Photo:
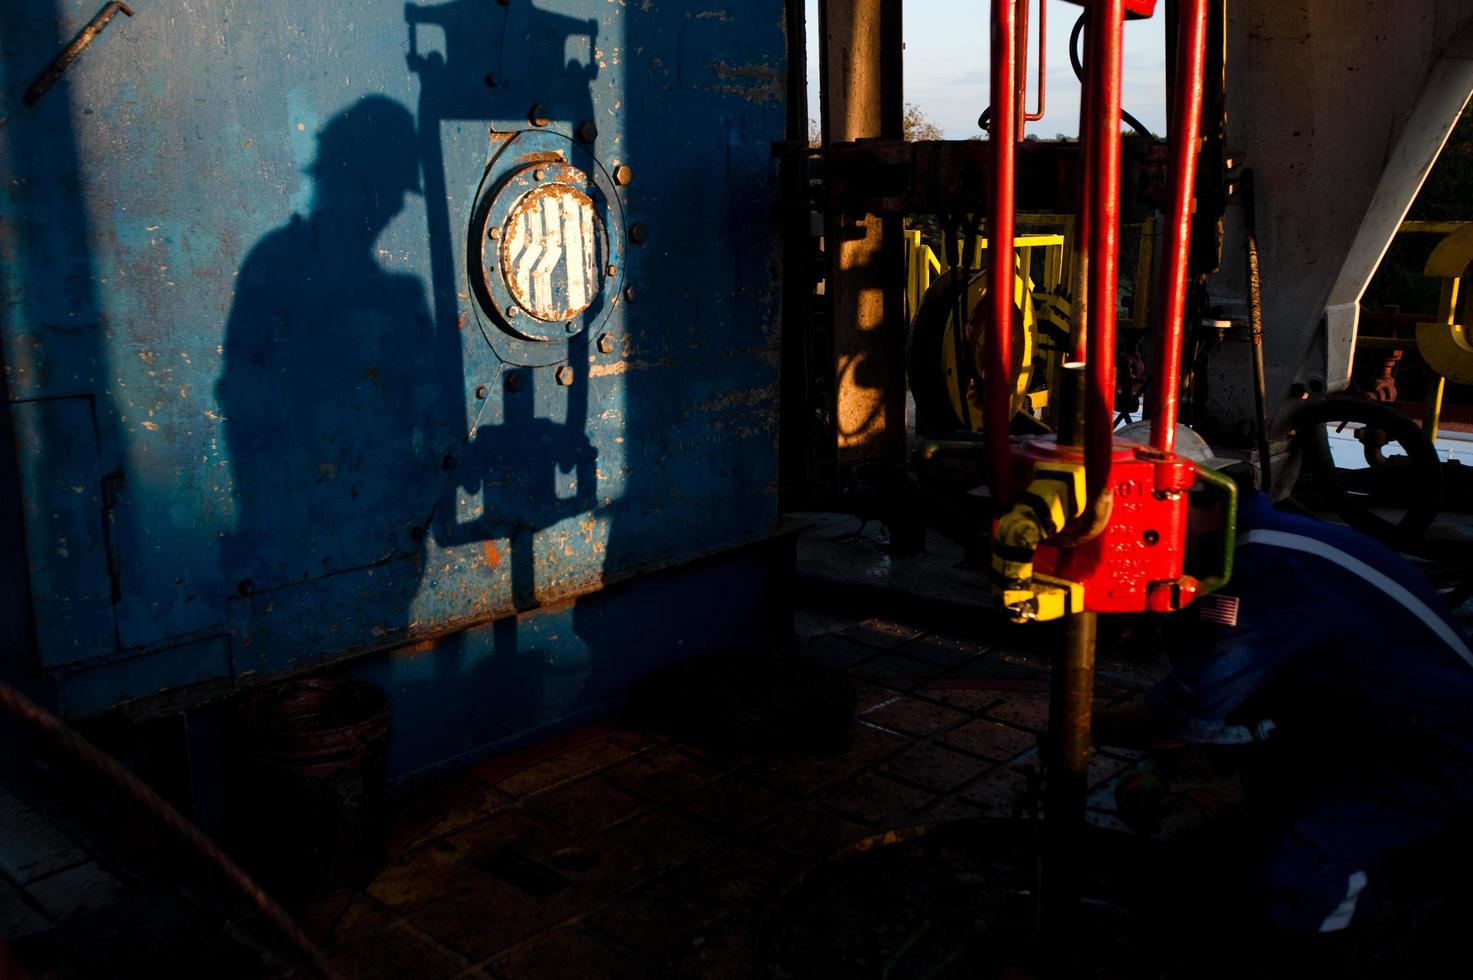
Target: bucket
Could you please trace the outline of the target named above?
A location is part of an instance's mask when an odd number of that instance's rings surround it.
[[[373,685],[339,678],[317,678],[290,682],[250,695],[242,706],[239,753],[241,769],[235,813],[246,855],[260,877],[283,894],[306,897],[368,883],[384,861],[387,774],[386,757],[391,733],[387,697]]]

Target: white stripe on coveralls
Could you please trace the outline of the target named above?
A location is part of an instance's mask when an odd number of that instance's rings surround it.
[[[1339,549],[1311,537],[1273,530],[1254,530],[1238,538],[1238,546],[1258,544],[1284,548],[1318,556],[1331,561],[1375,587],[1397,602],[1430,629],[1469,665],[1473,668],[1473,653],[1463,639],[1443,618],[1402,585],[1364,562]]]
[[[1311,537],[1270,530],[1254,530],[1238,539],[1238,545],[1259,544],[1284,548],[1318,556],[1335,563],[1378,589],[1401,605],[1429,628],[1469,665],[1473,667],[1473,654],[1464,641],[1443,618],[1399,583],[1365,563],[1341,550]],[[1357,871],[1348,876],[1346,896],[1318,928],[1323,933],[1346,929],[1353,920],[1359,897],[1369,881],[1364,871]]]
[[[1324,933],[1339,931],[1348,927],[1353,919],[1359,896],[1369,882],[1365,871],[1355,871],[1348,877],[1346,897],[1321,924],[1318,931]]]

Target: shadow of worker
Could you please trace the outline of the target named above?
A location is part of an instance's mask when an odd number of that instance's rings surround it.
[[[414,119],[401,104],[380,96],[368,96],[336,115],[318,133],[310,214],[297,215],[256,243],[241,269],[226,332],[224,371],[217,388],[234,475],[235,527],[222,550],[226,577],[242,595],[349,569],[404,559],[389,591],[401,609],[376,609],[374,618],[388,630],[400,629],[422,572],[422,544],[441,478],[439,445],[446,422],[436,385],[439,352],[422,282],[417,276],[392,273],[379,262],[403,258],[414,247],[406,225],[402,235],[384,235],[411,192],[420,190]]]

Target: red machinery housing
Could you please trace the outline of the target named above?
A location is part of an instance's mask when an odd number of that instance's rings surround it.
[[[1193,462],[1134,443],[1117,441],[1112,459],[1110,491],[1112,506],[1109,522],[1100,533],[1071,547],[1041,544],[1033,559],[1036,573],[1083,585],[1087,610],[1104,613],[1176,610],[1197,593],[1196,580],[1183,576],[1187,530],[1187,492],[1198,480]],[[1015,482],[1024,486],[1037,467],[1064,460],[1083,463],[1083,451],[1047,440],[1028,440],[1014,444]]]

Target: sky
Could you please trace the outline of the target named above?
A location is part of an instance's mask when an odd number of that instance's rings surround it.
[[[977,118],[987,103],[990,1],[986,0],[904,0],[904,31],[905,46],[904,98],[942,128],[946,139],[964,139],[978,134]],[[1122,104],[1156,134],[1165,134],[1163,12],[1159,6],[1156,15],[1148,20],[1126,23]],[[1082,8],[1054,0],[1048,4],[1047,82],[1046,113],[1042,120],[1028,124],[1026,132],[1046,139],[1057,134],[1077,135],[1080,88],[1070,66],[1067,47],[1069,33]],[[817,21],[817,0],[807,0],[809,116],[817,118],[819,111]],[[1031,5],[1029,85],[1029,110],[1035,106],[1038,1]]]

